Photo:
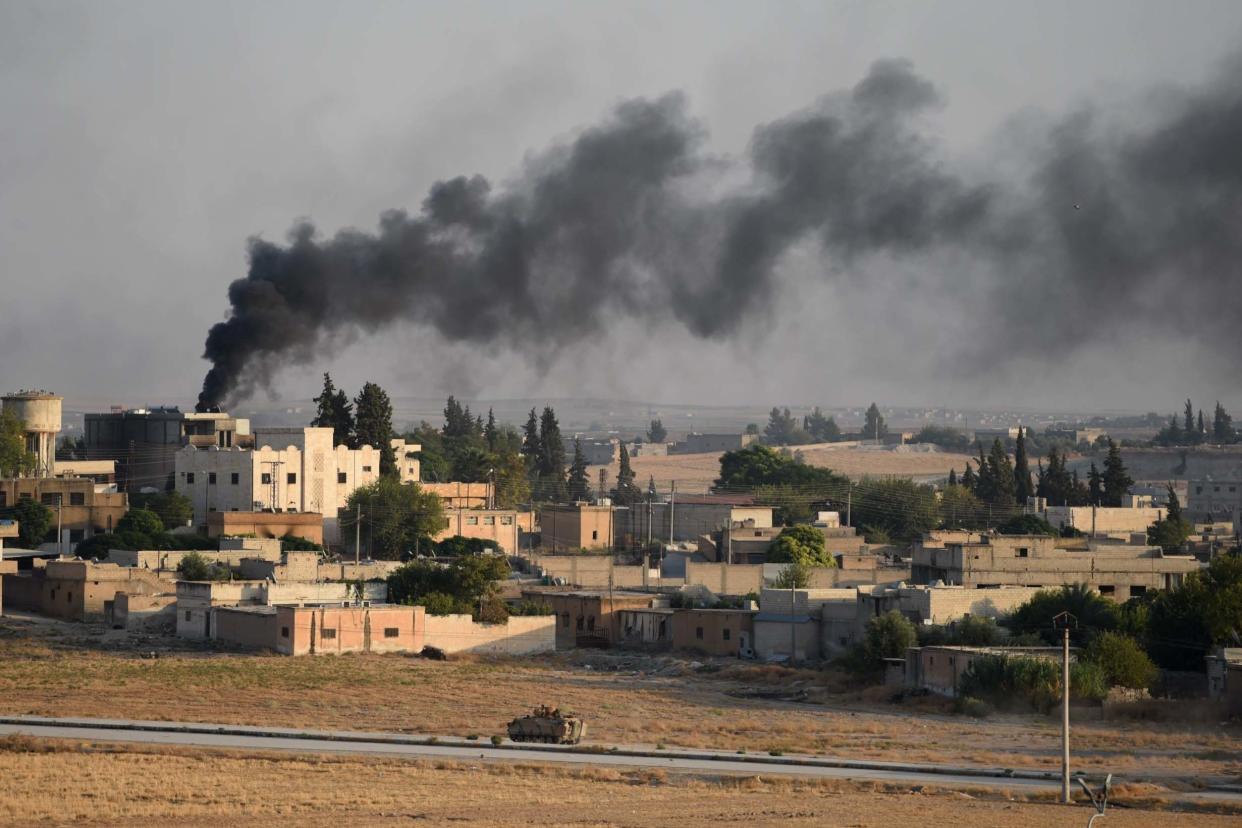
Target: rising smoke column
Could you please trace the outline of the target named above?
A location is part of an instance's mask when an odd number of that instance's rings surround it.
[[[965,354],[980,364],[995,365],[1024,350],[1057,354],[1135,323],[1173,331],[1193,319],[1196,330],[1224,336],[1236,351],[1242,231],[1242,93],[1231,71],[1203,89],[1169,96],[1136,127],[1116,126],[1085,109],[1052,126],[1020,162],[1026,179],[1004,184],[952,171],[923,133],[925,112],[942,104],[936,89],[903,61],[880,61],[857,86],[755,130],[746,159],[727,162],[704,151],[704,128],[688,115],[682,95],[622,103],[604,122],[531,161],[516,181],[497,192],[479,175],[434,184],[416,216],[397,209],[384,214],[375,233],[346,230],[322,240],[310,224],[295,225],[285,246],[251,239],[249,273],[229,286],[230,314],[208,334],[205,356],[212,363],[199,398],[200,409],[245,397],[286,363],[308,362],[338,337],[400,324],[429,326],[449,341],[511,344],[544,366],[564,348],[588,338],[617,313],[654,321],[675,320],[699,337],[728,337],[742,319],[767,313],[779,288],[779,261],[798,245],[814,244],[831,279],[882,256],[927,263],[927,277],[948,287],[957,274],[934,263],[948,249],[986,274]],[[745,181],[722,196],[709,184],[724,174]]]

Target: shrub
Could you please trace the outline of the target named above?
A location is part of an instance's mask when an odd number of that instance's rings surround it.
[[[503,743],[504,737],[497,735],[492,735],[490,738],[491,744],[494,746],[499,746]]]
[[[1070,672],[1070,690],[1072,698],[1091,701],[1101,701],[1106,698],[1110,685],[1105,672],[1098,664],[1088,661],[1081,660],[1071,664]]]
[[[1011,518],[998,525],[997,532],[1001,534],[1014,535],[1046,535],[1056,537],[1060,533],[1043,518],[1033,514],[1022,514]]]
[[[954,707],[954,711],[959,714],[976,718],[985,718],[991,715],[993,708],[986,702],[977,698],[966,696],[960,696],[955,700]]]
[[[1000,631],[993,619],[982,616],[966,616],[954,625],[953,633],[958,643],[969,646],[991,646],[996,644],[1000,637]]]
[[[517,616],[543,616],[556,614],[554,610],[546,601],[539,599],[531,599],[527,598],[519,602],[509,610],[510,615]]]
[[[427,614],[440,616],[460,613],[461,609],[456,599],[452,596],[442,592],[432,592],[423,596],[420,601],[424,607]]]
[[[1108,686],[1118,686],[1137,689],[1148,688],[1156,678],[1157,672],[1155,665],[1135,639],[1122,633],[1104,632],[1095,637],[1086,650],[1085,659],[1099,667]]]
[[[836,567],[835,558],[826,552],[825,535],[813,526],[802,524],[784,528],[779,536],[769,545],[767,552],[767,561],[773,563],[794,563],[806,567]]]
[[[195,552],[191,552],[182,558],[177,568],[178,573],[186,580],[193,581],[202,581],[213,580],[213,573],[214,567],[212,562],[202,555]]]
[[[116,523],[117,533],[133,532],[152,537],[162,534],[165,528],[163,521],[155,512],[141,508],[132,508]]]
[[[774,587],[780,589],[800,589],[805,588],[809,585],[810,577],[810,570],[801,561],[794,561],[787,564],[774,581]]]
[[[897,610],[891,610],[886,613],[868,620],[863,643],[865,655],[872,665],[878,667],[884,658],[898,658],[905,657],[907,649],[916,645],[917,639],[914,625]]]
[[[507,604],[497,595],[492,595],[483,599],[475,615],[477,621],[490,624],[503,624],[508,620],[510,613]]]

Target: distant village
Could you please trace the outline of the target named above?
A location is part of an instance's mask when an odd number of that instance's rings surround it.
[[[352,399],[326,376],[314,416],[305,426],[258,426],[226,412],[157,407],[86,413],[81,437],[62,437],[62,397],[40,390],[3,396],[0,496],[2,611],[18,611],[134,632],[136,642],[171,636],[208,648],[264,650],[291,656],[362,652],[530,654],[576,648],[616,648],[799,665],[841,661],[878,683],[976,700],[988,697],[976,661],[1044,660],[1059,652],[1052,618],[1073,611],[1082,698],[1102,703],[1113,692],[1194,692],[1242,713],[1242,631],[1229,595],[1242,587],[1238,548],[1242,501],[1242,460],[1231,418],[1219,403],[1209,418],[1187,401],[1184,414],[1159,423],[1148,441],[1117,440],[1099,424],[962,429],[932,424],[919,431],[892,431],[874,404],[854,434],[817,409],[800,418],[774,407],[767,424],[736,433],[684,433],[674,441],[659,418],[642,435],[563,435],[554,409],[531,410],[525,424],[504,424],[449,397],[442,422],[395,432],[388,395],[370,382]],[[839,451],[925,451],[970,457],[934,479],[841,474],[805,458],[816,447]],[[697,456],[720,470],[712,485],[695,487],[635,472],[650,457]],[[1200,477],[1188,452],[1205,453]]]

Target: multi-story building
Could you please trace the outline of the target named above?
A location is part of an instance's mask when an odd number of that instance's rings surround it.
[[[324,539],[329,545],[340,541],[338,513],[354,490],[378,480],[381,450],[366,445],[355,449],[334,445],[332,428],[256,428],[252,447],[185,446],[175,454],[175,489],[191,500],[196,526],[206,527],[206,516],[213,511],[315,512],[324,515]],[[417,481],[420,463],[415,455],[420,447],[396,438],[393,442],[402,482]]]
[[[722,453],[744,448],[758,439],[758,435],[745,433],[735,434],[709,434],[689,433],[684,440],[669,446],[667,454],[715,453]]]
[[[542,507],[539,514],[539,522],[542,548],[550,550],[608,549],[613,547],[617,526],[616,514],[621,511],[610,505],[592,505],[582,502],[569,504],[553,504]]]
[[[180,411],[176,406],[132,409],[118,409],[105,413],[87,413],[84,418],[86,453],[89,460],[111,460],[116,462],[116,482],[120,491],[138,491],[143,488],[166,489],[172,486],[176,454],[183,446],[228,448],[246,445],[250,429],[248,420],[217,412],[201,413]]]
[[[1242,480],[1234,479],[1208,479],[1189,480],[1186,511],[1199,518],[1217,518],[1232,521],[1234,516],[1242,510]]]
[[[53,523],[46,542],[61,544],[63,554],[69,554],[78,542],[95,534],[113,531],[117,523],[128,512],[128,497],[109,486],[97,484],[86,478],[33,478],[0,479],[0,509],[14,505],[23,500],[35,500],[53,510]],[[55,534],[59,526],[60,535]]]
[[[943,546],[916,545],[913,551],[912,580],[918,584],[941,583],[979,589],[1000,586],[1056,587],[1082,583],[1108,597],[1123,601],[1151,590],[1169,589],[1180,585],[1185,575],[1198,570],[1201,564],[1192,557],[1167,555],[1160,548],[1112,543],[1089,543],[1078,549],[1059,547],[1060,539],[1042,535],[985,535],[976,541],[943,541]]]

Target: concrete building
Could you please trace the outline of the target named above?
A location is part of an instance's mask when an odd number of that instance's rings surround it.
[[[748,434],[711,434],[689,433],[684,440],[669,446],[667,454],[714,453],[718,454],[747,447],[758,439],[758,435]]]
[[[856,601],[856,591],[851,588],[797,589],[765,589],[760,592],[760,611],[753,618],[755,654],[761,659],[791,659],[797,662],[817,660],[821,657],[821,632],[819,620],[825,604],[845,600]]]
[[[216,638],[216,616],[213,611],[218,607],[329,605],[343,606],[381,604],[387,599],[387,588],[384,582],[363,582],[361,601],[354,584],[347,582],[274,582],[266,580],[234,580],[230,581],[176,581],[177,621],[176,632],[179,637],[195,639]]]
[[[754,656],[754,621],[757,611],[745,609],[687,609],[675,611],[671,620],[673,649],[701,653],[712,656],[749,657]]]
[[[3,550],[6,538],[10,540],[20,537],[19,526],[16,520],[6,519],[0,519],[0,551]]]
[[[1233,521],[1235,515],[1242,513],[1242,480],[1234,479],[1215,479],[1208,478],[1188,481],[1188,495],[1184,510],[1197,519],[1207,519],[1226,521]]]
[[[491,482],[419,482],[421,490],[435,494],[441,499],[442,506],[446,509],[487,509],[492,507],[494,491]]]
[[[620,441],[616,438],[598,438],[578,437],[587,465],[609,465],[618,461]],[[567,463],[573,460],[575,449],[575,437],[563,437],[565,455]]]
[[[578,549],[597,550],[613,548],[616,529],[616,508],[610,505],[593,505],[580,502],[571,504],[552,504],[541,507],[539,513],[539,525],[542,549],[551,550],[573,550]]]
[[[975,541],[943,541],[942,547],[919,544],[913,549],[912,580],[919,584],[943,583],[971,588],[985,588],[1010,585],[1040,587],[1055,587],[1083,583],[1105,595],[1119,601],[1154,590],[1169,589],[1180,585],[1185,575],[1198,570],[1201,564],[1192,557],[1167,555],[1157,547],[1094,543],[1080,550],[1059,547],[1060,539],[1039,535],[989,535]]]
[[[713,533],[733,524],[747,524],[761,529],[773,526],[773,507],[754,504],[752,496],[706,495],[677,495],[671,500],[649,503],[639,503],[628,509],[618,509],[616,517],[618,544],[627,548],[635,548],[646,545],[649,537],[654,543],[695,541],[703,535]]]
[[[557,649],[570,649],[576,647],[607,647],[619,642],[623,636],[619,611],[650,608],[654,599],[652,595],[621,590],[603,591],[548,592],[542,591],[523,591],[523,597],[544,601],[553,608],[555,616],[555,643]]]
[[[249,420],[218,412],[206,413],[182,412],[176,406],[132,409],[118,409],[105,413],[87,413],[84,419],[86,451],[89,460],[116,461],[116,483],[121,491],[138,491],[144,488],[166,489],[172,486],[176,453],[184,446],[229,448],[248,445]]]
[[[206,514],[207,537],[212,538],[247,535],[268,539],[290,536],[297,537],[322,546],[324,542],[324,521],[322,513],[309,512],[212,511]]]
[[[1209,699],[1225,703],[1226,715],[1235,716],[1242,715],[1242,647],[1218,647],[1206,657],[1206,668]]]
[[[676,611],[668,607],[656,606],[621,609],[617,610],[618,622],[618,638],[616,643],[620,646],[660,651],[671,649],[673,645],[672,618]]]
[[[61,415],[62,397],[42,390],[24,390],[5,395],[0,400],[1,410],[11,413],[24,423],[25,449],[35,456],[35,467],[31,475],[35,477],[51,477],[54,473],[57,436],[62,426]]]
[[[186,445],[175,454],[175,488],[193,503],[196,525],[206,528],[209,512],[314,512],[323,516],[325,542],[335,545],[340,539],[338,513],[354,490],[379,479],[380,450],[366,445],[356,450],[334,445],[332,428],[256,428],[252,448]],[[403,481],[418,479],[419,462],[414,455],[420,447],[394,438],[393,443]]]
[[[455,536],[495,541],[502,553],[515,555],[519,550],[520,525],[519,514],[516,510],[482,509],[444,509],[445,527],[431,539],[437,542]]]
[[[956,697],[961,677],[975,660],[986,657],[999,656],[1010,658],[1029,658],[1054,661],[1060,663],[1063,650],[1059,647],[975,647],[948,645],[909,648],[902,671],[904,685],[909,688],[921,688],[943,696]],[[1071,661],[1076,656],[1071,651]]]
[[[70,554],[78,542],[99,533],[111,532],[129,509],[127,494],[117,492],[108,486],[98,485],[86,478],[63,478],[43,477],[0,480],[0,509],[16,505],[20,500],[31,499],[43,504],[53,511],[53,520],[47,542],[60,544],[62,553]],[[55,534],[59,525],[60,535]]]
[[[48,560],[46,564],[5,577],[3,583],[4,604],[48,616],[76,621],[103,620],[105,615],[105,602],[113,600],[119,592],[151,595],[167,593],[171,590],[171,582],[150,571],[123,567],[110,563],[97,563],[75,560]]]
[[[1056,529],[1072,528],[1091,537],[1105,537],[1128,541],[1132,535],[1139,534],[1145,535],[1150,525],[1163,518],[1166,510],[1152,506],[1147,502],[1139,500],[1142,505],[1123,507],[1093,507],[1047,506],[1044,498],[1031,498],[1031,509]]]

